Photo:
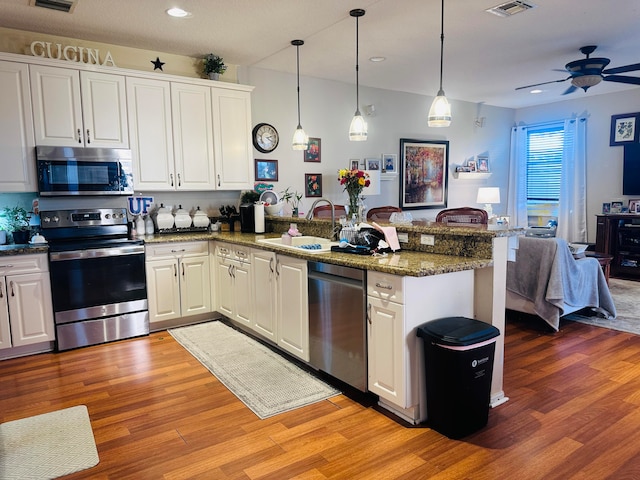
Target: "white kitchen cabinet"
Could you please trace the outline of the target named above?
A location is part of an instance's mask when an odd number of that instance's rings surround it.
[[[421,339],[417,337],[417,326],[429,321],[450,316],[463,316],[474,318],[474,299],[469,297],[469,292],[473,292],[474,282],[474,271],[470,270],[423,277],[403,277],[370,271],[367,278],[368,312],[367,317],[368,345],[368,389],[380,397],[380,405],[413,423],[418,423],[426,419],[427,411],[424,389],[425,369]]]
[[[0,257],[0,349],[5,349],[25,346],[45,342],[54,342],[55,334],[51,295],[51,290],[46,253],[33,255],[25,255]]]
[[[253,312],[251,274],[251,257],[249,248],[227,243],[216,243],[216,270],[215,281],[217,290],[216,295],[217,302],[216,311],[246,327],[252,328],[252,318]]]
[[[124,76],[111,74],[48,66],[30,65],[31,90],[33,103],[33,118],[36,144],[41,145],[86,147],[129,148],[125,80]]]
[[[32,192],[37,190],[35,163],[33,159],[33,153],[35,144],[34,139],[28,64],[24,64],[5,61],[0,61],[0,143],[2,150],[0,157],[0,192]]]
[[[276,253],[257,249],[253,249],[251,254],[252,258],[252,276],[254,312],[252,326],[254,331],[274,343],[278,342],[277,331],[277,297],[278,287],[276,271]]]
[[[282,255],[277,255],[276,267],[277,285],[277,301],[276,312],[278,346],[284,350],[305,361],[309,362],[309,331],[307,261]]]
[[[162,321],[199,314],[211,312],[211,289],[210,278],[208,241],[162,244],[150,244],[146,246],[146,272],[150,323]]]
[[[212,87],[213,121],[215,153],[216,189],[232,190],[253,189],[254,175],[253,153],[251,137],[251,103],[250,92]]]

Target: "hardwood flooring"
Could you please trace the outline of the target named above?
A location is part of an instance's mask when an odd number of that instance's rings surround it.
[[[265,420],[260,420],[164,331],[146,337],[54,354],[43,354],[0,362],[0,422],[4,422],[75,405],[87,404],[101,462],[90,470],[66,477],[70,479],[365,479],[640,479],[640,336],[566,321],[555,335],[517,318],[507,322],[504,389],[510,401],[490,411],[488,427],[461,440],[453,441],[426,427],[407,427],[373,408],[362,405],[343,395]]]

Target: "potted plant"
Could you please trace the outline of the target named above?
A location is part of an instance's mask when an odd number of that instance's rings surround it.
[[[206,76],[213,80],[217,80],[220,74],[222,74],[226,71],[227,67],[223,62],[223,58],[219,56],[212,53],[208,53],[203,59],[203,71]]]
[[[26,244],[29,238],[30,228],[29,223],[30,217],[30,213],[26,211],[23,207],[17,206],[12,208],[6,207],[0,215],[4,220],[4,227],[6,231],[13,234],[13,240],[15,244]]]
[[[288,190],[291,187],[287,187],[282,193],[281,191],[280,198],[292,207],[292,217],[298,217],[298,212],[299,206],[302,196],[302,194],[295,191],[292,192]]]

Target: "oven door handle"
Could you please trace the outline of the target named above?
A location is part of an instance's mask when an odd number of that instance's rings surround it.
[[[58,252],[50,252],[50,261],[54,262],[58,261],[77,260],[81,260],[105,257],[107,257],[144,254],[144,245],[137,245],[133,246],[129,246],[104,248]]]

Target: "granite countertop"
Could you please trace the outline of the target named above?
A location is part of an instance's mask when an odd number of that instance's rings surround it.
[[[28,244],[10,244],[8,245],[0,245],[0,256],[9,256],[16,255],[35,254],[48,253],[48,244],[40,244],[36,245]]]
[[[281,234],[267,233],[263,234],[224,232],[182,233],[144,236],[145,243],[162,243],[209,240],[219,240],[249,247],[272,251],[293,257],[309,260],[348,266],[403,276],[413,276],[420,277],[487,267],[492,265],[492,259],[451,255],[436,254],[416,251],[404,250],[382,256],[360,255],[334,252],[318,254],[260,243],[256,240],[267,238],[279,238]]]

